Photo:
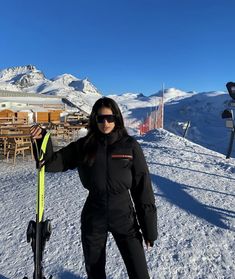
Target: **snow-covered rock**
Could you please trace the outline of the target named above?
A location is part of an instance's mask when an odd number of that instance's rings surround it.
[[[16,80],[21,76],[29,74],[37,73],[41,73],[35,66],[31,65],[29,65],[25,66],[11,67],[6,69],[0,70],[0,81],[7,81]]]
[[[24,89],[44,81],[45,79],[45,75],[34,66],[30,65],[27,66],[17,67],[13,67],[5,69],[0,71],[0,89],[15,91],[24,91]]]

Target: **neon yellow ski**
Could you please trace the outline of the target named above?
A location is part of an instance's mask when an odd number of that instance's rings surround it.
[[[43,221],[44,205],[44,201],[45,183],[45,165],[41,166],[43,167],[39,167],[38,174],[38,179],[37,196],[36,209],[36,213],[38,217],[38,222],[42,222]],[[42,143],[40,152],[39,157],[39,162],[41,162],[44,158],[44,156],[49,138],[50,137],[50,133],[48,132],[45,136]]]
[[[50,133],[46,133],[43,139],[43,141],[39,151],[37,146],[37,142],[35,140],[35,146],[37,153],[37,161],[39,162],[38,175],[37,191],[36,202],[36,221],[32,220],[29,222],[27,230],[27,242],[31,244],[34,256],[34,270],[33,279],[47,279],[43,274],[43,268],[42,263],[43,257],[43,253],[45,246],[46,241],[50,241],[49,240],[51,233],[51,224],[50,219],[43,220],[44,214],[44,207],[45,175],[45,166],[44,157],[50,135]],[[29,279],[26,276],[22,279]],[[49,276],[49,279],[52,279],[52,276]]]

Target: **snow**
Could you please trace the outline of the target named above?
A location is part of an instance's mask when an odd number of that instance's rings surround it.
[[[164,128],[169,131],[181,136],[182,136],[184,132],[182,123],[190,122],[190,127],[187,133],[187,138],[192,141],[205,147],[226,155],[230,137],[230,130],[226,128],[225,121],[221,116],[222,112],[229,107],[230,98],[228,93],[222,92],[187,93],[183,94],[178,92],[180,90],[175,90],[175,94],[170,88],[168,97],[164,98]],[[127,125],[132,134],[137,134],[139,125],[156,107],[159,103],[160,97],[154,96],[146,97],[140,94],[128,93],[129,94],[118,95],[110,95],[119,105],[124,116],[126,127]],[[232,153],[233,158],[235,155],[235,147]]]
[[[221,117],[222,112],[229,107],[229,102],[231,99],[228,93],[219,91],[205,92],[197,93],[192,91],[186,92],[176,88],[166,88],[164,91],[164,128],[169,131],[181,136],[184,134],[182,123],[190,121],[190,127],[187,133],[187,138],[192,141],[205,147],[226,155],[228,147],[230,135],[230,130],[226,128],[225,121]],[[66,98],[84,111],[89,114],[94,103],[98,99],[102,96],[96,87],[86,78],[80,79],[70,74],[63,74],[51,79],[47,79],[43,73],[34,66],[28,64],[28,66],[8,68],[0,71],[0,89],[15,91],[23,91],[28,93],[32,92],[45,95],[57,95]],[[122,111],[128,131],[132,134],[138,134],[139,125],[156,107],[161,99],[162,95],[161,90],[151,96],[145,96],[140,93],[127,92],[121,95],[110,95],[110,97],[116,100]],[[17,84],[18,80],[24,78],[30,82],[24,86]],[[235,149],[231,156],[235,157]]]
[[[6,69],[0,70],[0,80],[3,81],[7,81],[16,80],[24,75],[26,75],[34,73],[41,73],[35,66],[29,65],[28,66],[24,66],[12,67]]]
[[[224,155],[198,145],[164,130],[159,129],[137,138],[143,148],[151,174],[158,212],[158,221],[159,237],[154,247],[145,251],[151,279],[194,279],[209,278],[230,279],[235,278],[235,214],[234,205],[235,159],[226,160]],[[1,217],[0,230],[0,279],[11,279],[21,278],[26,274],[32,278],[33,264],[31,247],[26,241],[26,230],[28,221],[34,218],[36,182],[36,173],[34,162],[17,158],[17,166],[0,159],[1,202],[0,213]],[[68,171],[64,173],[46,173],[46,193],[45,216],[52,219],[53,231],[50,241],[46,245],[44,258],[45,274],[52,274],[54,278],[86,278],[81,242],[80,229],[80,214],[88,192],[82,186],[76,171]],[[106,271],[109,279],[123,279],[128,278],[125,268],[116,245],[110,235],[107,245],[107,258]]]
[[[87,78],[83,79],[79,79],[72,75],[68,74],[63,74],[53,78],[49,79],[46,78],[42,71],[38,70],[35,66],[29,65],[28,66],[16,67],[5,69],[0,71],[0,89],[14,91],[21,91],[29,93],[34,93],[51,95],[60,96],[66,98],[73,103],[80,107],[88,113],[90,113],[92,104],[99,98],[101,97],[101,94],[98,90]]]
[[[173,99],[178,99],[190,97],[196,93],[188,92],[187,92],[174,88],[167,88],[169,89],[164,89],[164,102],[169,101]],[[159,91],[151,96],[154,96],[162,97],[162,90]]]
[[[62,102],[60,98],[48,98],[47,96],[43,97],[44,96],[34,97],[20,97],[20,96],[15,97],[11,97],[5,96],[7,97],[0,97],[0,101],[3,102],[10,102],[14,103],[15,102],[23,103],[36,104],[34,105],[46,103],[47,104],[62,104]]]
[[[151,279],[235,279],[235,210],[234,203],[235,167],[235,147],[230,159],[225,160],[230,130],[225,127],[225,121],[221,119],[221,112],[229,106],[230,96],[224,92],[205,92],[201,93],[187,92],[173,88],[165,89],[164,129],[155,130],[143,136],[137,136],[139,123],[158,105],[162,92],[147,97],[142,94],[130,92],[119,95],[110,95],[120,106],[129,133],[135,136],[142,146],[150,170],[158,211],[159,237],[154,247],[145,251]],[[35,200],[37,175],[34,162],[17,158],[17,166],[0,157],[0,279],[17,279],[27,275],[32,279],[33,261],[31,247],[26,241],[26,232],[28,221],[35,218]],[[88,192],[82,186],[76,171],[68,171],[64,173],[46,174],[46,217],[52,219],[53,232],[50,240],[45,249],[44,262],[46,275],[52,274],[54,279],[86,278],[81,242],[80,227],[80,214]],[[93,103],[102,96],[91,82],[86,79],[79,79],[69,74],[64,74],[49,80],[36,67],[35,66],[15,67],[0,71],[0,89],[64,96],[89,114]],[[109,236],[107,247],[107,261],[106,270],[109,279],[124,279],[129,278],[113,238]],[[182,125],[190,120],[190,126],[186,140],[182,138]],[[16,82],[24,78],[30,82],[21,87]],[[87,130],[83,129],[77,136],[84,136]]]

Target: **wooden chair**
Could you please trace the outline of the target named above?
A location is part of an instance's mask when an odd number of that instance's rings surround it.
[[[25,156],[25,152],[28,151],[31,153],[32,160],[33,158],[33,151],[32,144],[30,140],[31,139],[25,139],[21,137],[14,137],[13,139],[9,139],[6,150],[7,161],[7,163],[11,154],[13,157],[13,164],[15,164],[16,158],[16,156],[20,154],[23,155],[23,159]]]
[[[27,137],[28,138],[23,138],[23,143],[25,146],[29,146],[30,154],[31,154],[31,158],[34,159],[33,151],[33,147],[32,143],[31,138]]]
[[[0,156],[3,157],[4,157],[5,153],[5,142],[4,138],[0,138]]]

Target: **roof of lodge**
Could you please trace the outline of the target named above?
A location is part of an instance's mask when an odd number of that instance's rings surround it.
[[[0,89],[0,97],[27,97],[44,98],[49,98],[58,99],[62,99],[62,97],[58,96],[53,96],[44,94],[34,93],[28,93],[20,91],[9,91]]]
[[[15,102],[22,102],[24,99],[24,102],[37,105],[37,104],[42,102],[44,103],[46,98],[49,104],[66,104],[68,107],[77,109],[82,112],[86,115],[88,115],[89,114],[75,104],[70,101],[66,98],[61,96],[55,96],[43,94],[35,93],[30,93],[18,91],[9,91],[0,89],[0,101],[6,102],[11,101],[13,97]],[[27,98],[26,100],[23,98]]]

